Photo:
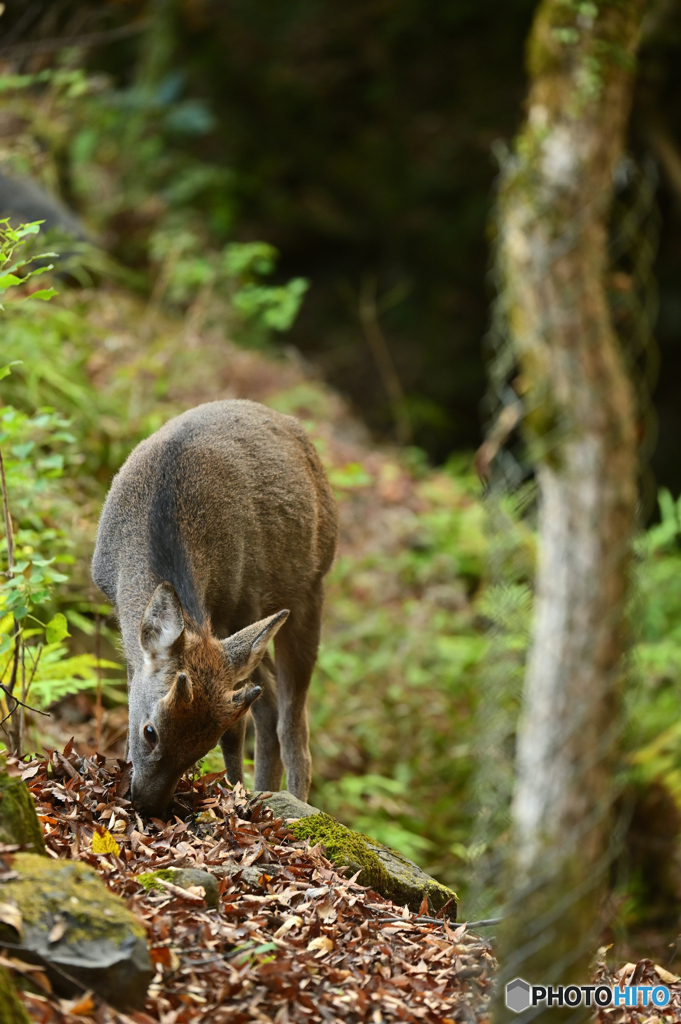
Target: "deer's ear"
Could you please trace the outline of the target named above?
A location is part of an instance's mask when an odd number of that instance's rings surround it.
[[[140,628],[140,641],[145,657],[150,659],[167,656],[171,647],[178,639],[184,631],[184,621],[181,604],[173,587],[168,583],[162,583],[157,587],[148,603],[143,615]]]
[[[260,662],[266,651],[268,645],[278,631],[285,622],[289,614],[289,610],[283,610],[243,629],[222,641],[221,641],[228,665],[233,671],[233,682],[238,682],[248,678]]]

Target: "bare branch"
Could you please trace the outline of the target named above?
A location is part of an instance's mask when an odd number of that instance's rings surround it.
[[[14,57],[19,59],[36,54],[56,52],[71,47],[81,47],[86,48],[104,44],[128,38],[146,31],[150,25],[150,19],[145,20],[113,29],[73,36],[31,41],[8,46],[0,47],[0,57]]]
[[[412,429],[405,407],[405,394],[393,358],[380,325],[377,306],[375,279],[365,278],[362,284],[359,302],[359,318],[366,339],[378,368],[381,379],[389,400],[395,424],[397,439],[400,444],[410,444],[412,440]]]
[[[12,578],[14,574],[14,545],[13,530],[9,505],[4,462],[1,448],[0,451],[0,478],[2,489],[4,520],[7,543],[8,569],[7,574],[8,578]]]

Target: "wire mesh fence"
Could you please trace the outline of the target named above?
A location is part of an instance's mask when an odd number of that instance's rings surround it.
[[[478,456],[478,469],[487,479],[487,501],[490,538],[490,583],[485,611],[489,622],[489,649],[484,693],[480,697],[480,732],[476,789],[476,825],[471,842],[470,918],[511,917],[519,901],[531,901],[555,871],[550,849],[542,865],[510,897],[506,889],[509,877],[505,868],[511,836],[511,811],[517,767],[517,737],[532,620],[538,502],[535,458],[522,427],[531,410],[509,320],[515,300],[497,258],[491,276],[496,295],[490,329],[485,341],[489,386],[482,410],[487,436]],[[649,461],[657,437],[652,395],[658,371],[658,354],[653,332],[658,305],[654,269],[660,220],[656,203],[657,169],[653,159],[628,156],[618,162],[609,230],[607,293],[611,319],[635,393],[641,521],[647,519],[656,497]],[[556,933],[562,919],[580,905],[594,900],[621,847],[627,814],[621,809],[612,819],[610,840],[585,879],[579,877],[560,905],[543,907],[515,953],[502,966],[500,985],[523,974],[524,965],[542,945],[556,949],[549,983],[559,983],[577,951],[563,947]],[[591,755],[593,762],[579,766],[585,775],[601,769],[602,793],[597,806],[582,820],[574,821],[573,835],[565,839],[575,847],[588,842],[594,816],[612,816],[618,792],[613,751],[621,751],[624,723],[615,695],[621,680],[614,676],[608,683],[613,693],[613,718]],[[581,939],[583,949],[596,950],[602,918],[594,914]],[[566,716],[567,736],[585,727],[589,701]],[[561,440],[560,425],[542,441],[557,448]],[[562,1019],[584,1020],[583,1008]],[[521,1017],[528,1021],[544,1012],[540,1008]]]

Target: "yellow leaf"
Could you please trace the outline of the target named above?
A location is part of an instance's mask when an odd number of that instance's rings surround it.
[[[119,857],[121,853],[121,848],[112,835],[106,828],[99,832],[94,832],[92,839],[92,852],[100,854],[105,854],[112,853]]]
[[[212,808],[201,812],[196,815],[195,822],[202,824],[209,824],[217,820],[217,816]]]

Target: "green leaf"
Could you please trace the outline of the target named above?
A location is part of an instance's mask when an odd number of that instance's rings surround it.
[[[0,368],[0,381],[6,377],[11,374],[11,367],[17,365],[21,364],[22,360],[15,360]]]
[[[35,446],[35,441],[28,441],[27,443],[12,446],[11,451],[16,458],[20,460],[25,460]]]
[[[48,644],[59,642],[69,635],[68,628],[68,624],[65,615],[61,613],[57,613],[46,625],[46,640]]]
[[[6,289],[18,285],[22,283],[22,279],[13,274],[7,274],[0,276],[0,289]]]
[[[47,301],[59,293],[54,288],[50,287],[51,288],[41,289],[36,291],[26,298],[37,299]]]
[[[16,231],[16,237],[21,238],[30,234],[38,234],[43,221],[43,220],[23,225]]]

